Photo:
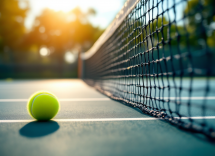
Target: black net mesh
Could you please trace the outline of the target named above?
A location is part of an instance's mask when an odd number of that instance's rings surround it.
[[[215,80],[211,77],[215,75],[214,69],[215,69],[215,11],[215,0],[140,0],[110,37],[101,45],[93,56],[88,59],[84,60],[84,79],[103,93],[113,99],[117,100],[134,107],[138,107],[142,112],[152,116],[162,118],[182,128],[196,132],[200,132],[205,134],[210,137],[215,137],[214,124],[214,119],[208,119],[215,115],[215,100],[214,96],[215,90]]]

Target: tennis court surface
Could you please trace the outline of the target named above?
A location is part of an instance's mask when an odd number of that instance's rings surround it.
[[[7,156],[12,155],[36,155],[45,155],[49,156],[60,155],[89,155],[93,156],[100,155],[156,155],[159,153],[159,155],[214,155],[215,149],[214,144],[204,139],[202,135],[195,134],[181,130],[165,122],[144,114],[138,109],[127,106],[112,100],[101,94],[81,80],[44,80],[14,81],[10,82],[2,81],[0,83],[1,90],[0,97],[0,103],[1,107],[0,112],[0,147],[1,155]],[[26,109],[26,103],[29,96],[34,92],[39,90],[48,90],[54,93],[58,97],[61,104],[61,109],[59,113],[52,122],[36,122],[31,119]],[[215,118],[211,116],[208,121],[215,123]],[[214,103],[215,99],[210,99],[211,103]]]

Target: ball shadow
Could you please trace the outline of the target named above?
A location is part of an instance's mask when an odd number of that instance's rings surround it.
[[[31,122],[22,127],[19,131],[19,133],[23,136],[32,138],[41,137],[48,135],[52,133],[53,133],[58,130],[60,126],[59,125],[57,122],[53,121],[42,122],[34,121],[35,122]]]

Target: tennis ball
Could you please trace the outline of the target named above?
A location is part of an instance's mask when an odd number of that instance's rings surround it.
[[[45,91],[41,91],[34,93],[29,99],[27,104],[27,108],[30,115],[34,118],[40,121],[46,121],[51,119],[58,113],[60,106],[56,96],[53,94],[49,92]]]

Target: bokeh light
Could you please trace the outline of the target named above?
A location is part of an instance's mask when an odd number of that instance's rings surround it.
[[[40,50],[40,55],[43,56],[48,56],[50,54],[50,50],[48,48],[44,47],[43,46]]]
[[[68,51],[69,52],[66,52],[64,57],[66,62],[70,64],[74,63],[76,61],[76,57],[75,56],[72,52]]]
[[[43,26],[39,28],[39,32],[42,33],[46,32],[45,31],[45,26],[44,28]]]

